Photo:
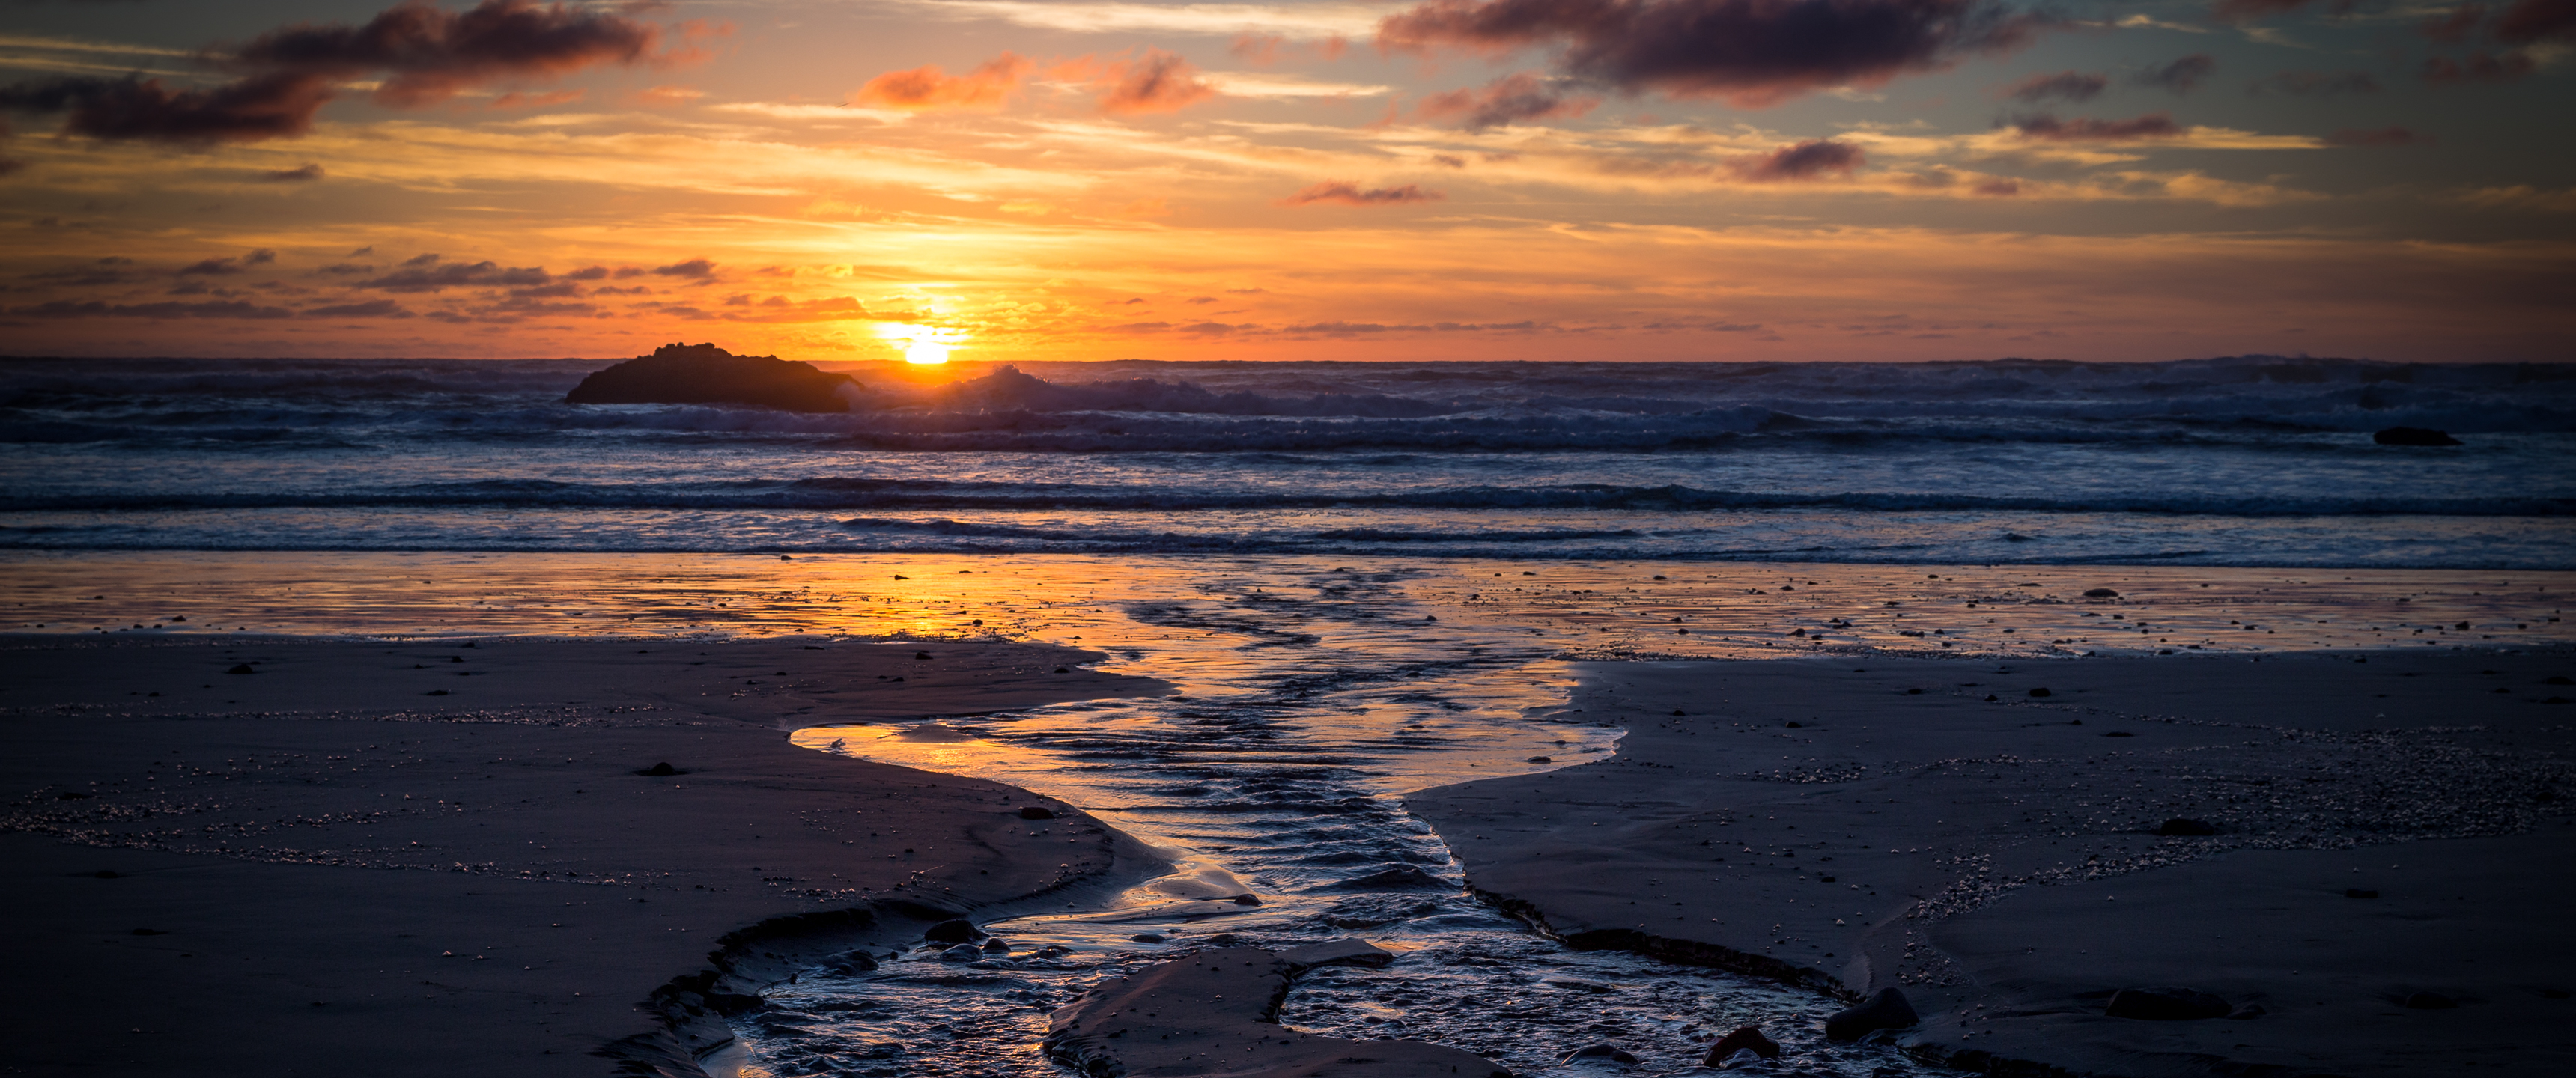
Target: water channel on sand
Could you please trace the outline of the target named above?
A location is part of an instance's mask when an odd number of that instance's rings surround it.
[[[1300,981],[1280,1012],[1289,1027],[1348,1037],[1418,1037],[1481,1053],[1523,1075],[1583,1073],[1562,1054],[1604,1040],[1639,1056],[1641,1074],[1695,1065],[1708,1037],[1757,1024],[1789,1049],[1777,1072],[1859,1076],[1920,1070],[1889,1049],[1825,1045],[1815,1027],[1831,1000],[1744,978],[1556,945],[1469,897],[1442,841],[1403,810],[1404,791],[1584,762],[1610,752],[1623,731],[1566,710],[1574,659],[1903,654],[1976,657],[2540,644],[2570,639],[2558,606],[2576,574],[2041,566],[1966,567],[1210,557],[265,553],[18,554],[0,588],[26,629],[85,631],[161,619],[184,596],[190,630],[371,635],[767,635],[1027,639],[1099,649],[1112,669],[1171,681],[1177,694],[894,726],[807,727],[795,741],[819,750],[1004,781],[1074,804],[1168,851],[1180,869],[1106,906],[1032,912],[989,926],[1012,950],[958,963],[921,951],[860,976],[806,975],[745,1021],[746,1075],[1024,1076],[1064,1073],[1038,1050],[1048,1011],[1102,979],[1185,953],[1223,933],[1260,946],[1359,934],[1401,955],[1385,970],[1319,969]]]

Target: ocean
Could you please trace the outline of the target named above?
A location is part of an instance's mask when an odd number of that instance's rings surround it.
[[[2576,564],[2576,363],[2438,365],[2252,356],[2135,365],[2020,360],[1910,364],[1434,363],[1054,363],[852,368],[867,388],[848,415],[686,405],[566,405],[563,394],[606,360],[0,360],[0,549],[27,551],[481,551],[726,553],[1195,554],[1916,564],[2552,569]],[[2370,432],[2398,425],[2446,429],[2467,444],[2442,450],[2375,445]]]

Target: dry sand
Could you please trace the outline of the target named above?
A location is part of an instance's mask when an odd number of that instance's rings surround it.
[[[2009,661],[1842,659],[1594,664],[1569,708],[1632,730],[1614,758],[1549,773],[1436,788],[1407,798],[1459,854],[1473,886],[1576,945],[1623,947],[1860,994],[1898,986],[1924,1019],[1897,1040],[1968,1069],[2112,1075],[2576,1074],[2576,821],[2570,743],[2572,655],[2467,653]],[[2110,992],[2152,985],[2204,990],[2257,1017],[2150,1022],[2103,1015]],[[2166,838],[2154,832],[2172,816],[2210,822],[2216,835]],[[2457,1003],[2441,1010],[2402,1005],[2422,992]]]
[[[1159,693],[1163,683],[1081,670],[1097,653],[992,643],[866,644],[794,639],[710,643],[481,640],[472,645],[311,640],[91,639],[0,637],[0,718],[9,729],[0,830],[18,980],[12,994],[13,1074],[600,1075],[619,1065],[591,1055],[609,1046],[635,1065],[677,1071],[728,1035],[710,1011],[833,950],[917,941],[925,920],[1060,888],[1070,902],[1152,870],[1152,856],[1078,812],[1003,785],[839,758],[790,746],[780,731],[797,725],[982,713],[1061,700]],[[1032,829],[1017,810],[1036,803],[1071,818]],[[637,775],[663,761],[683,774]]]

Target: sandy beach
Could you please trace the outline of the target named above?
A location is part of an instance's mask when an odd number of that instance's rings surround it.
[[[2576,825],[2569,813],[2569,652],[2538,651],[1982,662],[1868,659],[1592,664],[1567,710],[1630,729],[1615,757],[1550,773],[1440,787],[1407,798],[1455,850],[1474,889],[1577,947],[1621,948],[1815,986],[1849,1000],[1896,987],[1923,1020],[1890,1036],[1924,1060],[1990,1073],[2117,1075],[2556,1075],[2576,1068],[2567,902]],[[2220,997],[2223,1017],[2140,1021],[2104,1014],[2116,991],[2177,987]]]
[[[602,1074],[626,1064],[677,1073],[724,1038],[722,994],[750,991],[840,949],[917,942],[928,921],[1057,889],[1071,900],[1156,867],[1151,856],[1071,807],[993,783],[827,756],[788,745],[781,731],[818,715],[849,722],[979,713],[1052,701],[1160,693],[1160,682],[1083,670],[1096,652],[997,644],[481,640],[402,644],[306,639],[57,638],[13,637],[0,644],[0,707],[9,727],[5,844],[18,957],[42,982],[12,996],[20,1046],[8,1069],[21,1074]],[[1019,810],[1042,806],[1057,818],[1033,824]]]

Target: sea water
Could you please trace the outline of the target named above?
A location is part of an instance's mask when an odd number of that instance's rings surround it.
[[[1095,364],[957,372],[866,371],[856,412],[813,416],[705,406],[568,406],[560,395],[597,363],[68,361],[0,363],[0,608],[18,631],[355,633],[386,636],[747,634],[1040,640],[1102,650],[1105,668],[1173,681],[1176,695],[794,734],[815,750],[1001,779],[1080,805],[1162,849],[1177,868],[1101,906],[1015,908],[991,928],[1014,948],[970,964],[907,951],[870,975],[802,977],[743,1023],[741,1064],[752,1074],[1044,1075],[1044,1013],[1100,980],[1212,942],[1285,945],[1357,933],[1399,953],[1387,970],[1317,970],[1283,1004],[1286,1025],[1350,1037],[1418,1036],[1484,1053],[1523,1074],[1578,1073],[1562,1054],[1604,1040],[1639,1055],[1648,1073],[1686,1068],[1712,1035],[1756,1023],[1792,1049],[1785,1071],[1856,1076],[1914,1069],[1891,1050],[1821,1042],[1822,996],[1616,953],[1567,951],[1472,898],[1440,838],[1403,810],[1408,790],[1597,760],[1624,731],[1571,708],[1572,659],[1918,654],[2016,662],[2099,653],[2190,658],[2292,649],[2565,644],[2576,366],[2389,366],[2260,357],[2150,365]],[[2394,424],[2447,428],[2469,444],[2445,450],[2375,446],[2367,432]]]

